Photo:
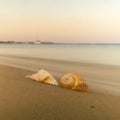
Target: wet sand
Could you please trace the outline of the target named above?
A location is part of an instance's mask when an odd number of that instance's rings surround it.
[[[107,65],[91,63],[80,63],[69,61],[62,61],[50,59],[36,58],[16,56],[1,56],[0,54],[0,64],[8,65],[13,67],[21,68],[26,70],[30,70],[36,73],[38,70],[43,69],[44,69],[50,72],[52,75],[58,77],[56,78],[60,78],[63,74],[70,72],[74,72],[79,74],[84,77],[87,82],[90,91],[91,91],[107,94],[116,95],[120,96],[120,66]]]
[[[83,93],[70,90],[62,88],[44,84],[37,82],[31,80],[27,78],[25,78],[25,76],[33,73],[33,72],[21,69],[6,66],[0,65],[0,120],[120,120],[120,96],[108,95],[93,92]]]

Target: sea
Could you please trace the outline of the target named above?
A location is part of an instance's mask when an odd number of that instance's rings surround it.
[[[0,55],[16,56],[23,57],[39,58],[48,59],[58,60],[63,61],[67,61],[85,63],[93,63],[98,64],[115,65],[120,66],[120,44],[0,44]]]

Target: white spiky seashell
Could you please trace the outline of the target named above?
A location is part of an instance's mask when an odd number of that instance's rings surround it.
[[[62,77],[60,82],[61,86],[67,88],[80,91],[83,92],[87,92],[88,91],[88,87],[85,81],[81,76],[74,73],[68,73],[64,75],[62,76],[64,77]]]
[[[42,70],[39,71],[35,74],[29,75],[31,76],[25,76],[36,81],[38,81],[44,83],[45,83],[57,86],[58,84],[55,78],[48,72],[42,69]]]

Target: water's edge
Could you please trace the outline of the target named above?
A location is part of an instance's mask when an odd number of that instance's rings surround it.
[[[120,68],[119,66],[95,64],[87,63],[82,63],[66,61],[56,60],[40,58],[23,57],[19,56],[8,56],[4,55],[6,56],[0,56],[0,64],[5,65],[6,65],[31,71],[36,72],[41,69],[44,69],[48,71],[54,76],[57,78],[61,78],[62,75],[68,72],[74,72],[79,74],[83,76],[88,84],[90,91],[92,91],[101,92],[105,94],[109,94],[120,95],[120,80],[119,82],[120,74]]]

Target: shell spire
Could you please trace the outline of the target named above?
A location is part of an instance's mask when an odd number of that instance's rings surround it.
[[[67,88],[79,91],[83,92],[87,92],[88,91],[88,87],[85,81],[80,75],[73,73],[68,73],[64,75],[62,76],[64,77],[62,77],[60,82],[61,86]]]

